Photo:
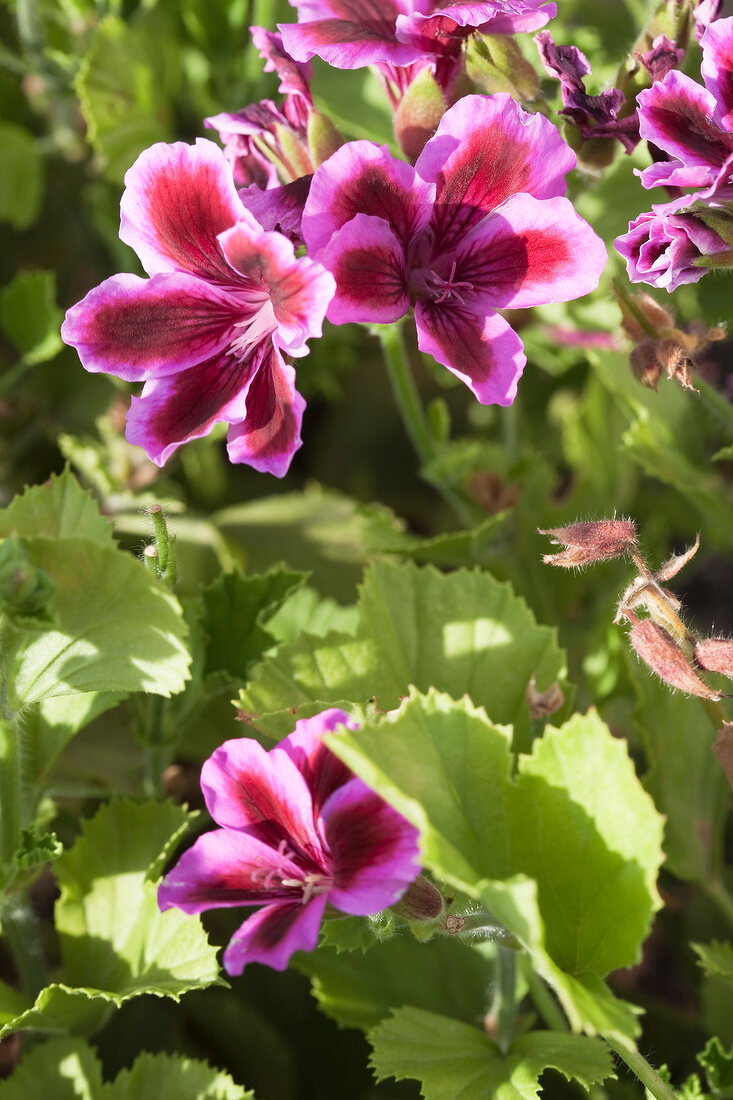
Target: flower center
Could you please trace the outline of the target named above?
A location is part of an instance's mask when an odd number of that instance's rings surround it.
[[[444,279],[434,271],[431,270],[425,281],[427,288],[433,296],[435,304],[439,304],[453,297],[463,305],[464,299],[461,294],[462,290],[471,291],[474,285],[470,282],[455,280],[456,262],[453,261],[448,279]]]
[[[333,877],[325,872],[321,871],[304,872],[298,877],[284,877],[281,862],[280,867],[275,866],[266,872],[261,870],[254,873],[253,880],[265,891],[276,891],[282,887],[288,887],[303,890],[302,904],[306,905],[311,898],[329,892],[333,885]],[[297,862],[297,855],[288,845],[286,840],[282,839],[278,846],[276,855],[280,861]]]
[[[245,320],[235,323],[234,328],[243,330],[241,335],[235,338],[227,349],[227,353],[241,362],[248,357],[254,347],[260,343],[278,327],[271,300],[268,295],[263,295],[263,299],[260,303],[256,303],[252,314]]]

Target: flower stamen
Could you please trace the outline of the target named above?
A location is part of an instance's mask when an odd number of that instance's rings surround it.
[[[430,272],[428,279],[429,288],[434,297],[435,305],[454,297],[462,304],[466,304],[459,290],[473,290],[474,284],[468,281],[454,281],[457,261],[453,261],[448,279],[444,279],[434,271]]]

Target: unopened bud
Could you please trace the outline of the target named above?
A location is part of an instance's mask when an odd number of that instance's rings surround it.
[[[424,68],[412,81],[402,98],[394,116],[394,133],[405,155],[412,160],[417,158],[428,140],[434,133],[447,107],[445,99],[429,68]]]
[[[655,391],[662,373],[662,367],[657,355],[656,341],[647,338],[633,348],[630,354],[630,363],[633,375],[643,385]]]
[[[539,78],[533,66],[527,61],[515,39],[506,35],[475,35],[469,42],[466,55],[466,71],[473,84],[481,91],[488,94],[507,92],[520,102],[536,99],[539,89]]]
[[[632,521],[625,519],[612,519],[577,523],[554,529],[539,529],[539,533],[549,536],[553,544],[568,548],[557,554],[543,556],[543,561],[548,564],[570,568],[623,556],[632,547],[636,546],[636,530]]]
[[[395,912],[411,921],[432,921],[436,919],[442,914],[444,906],[444,900],[440,890],[427,879],[424,875],[420,874],[409,886],[398,902],[391,907]]]
[[[689,663],[682,649],[666,630],[650,619],[633,622],[630,634],[630,642],[636,653],[654,673],[671,686],[692,695],[716,701],[722,697],[699,678]]]
[[[318,111],[312,110],[309,115],[307,125],[307,138],[308,148],[313,167],[316,168],[340,148],[344,143],[344,138],[327,116]]]
[[[537,692],[535,678],[533,675],[525,692],[525,699],[529,708],[530,719],[538,719],[549,716],[556,712],[564,703],[564,693],[557,682],[553,683],[544,692]]]
[[[699,642],[695,649],[695,659],[705,670],[719,673],[733,679],[733,641],[725,638],[710,637]]]

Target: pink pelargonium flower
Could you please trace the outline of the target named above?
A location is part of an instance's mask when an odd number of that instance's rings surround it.
[[[427,58],[445,61],[460,54],[463,40],[475,32],[505,35],[539,29],[556,13],[556,4],[547,0],[495,0],[488,2],[465,2],[443,3],[439,0],[370,0],[369,4],[353,0],[290,0],[298,11],[298,24],[279,24],[285,47],[292,57],[303,63],[316,54],[334,67],[349,69],[375,64],[402,66]]]
[[[241,203],[221,148],[200,138],[194,146],[158,144],[143,152],[126,175],[121,207],[120,238],[135,249],[150,279],[122,273],[106,280],[68,311],[61,332],[66,343],[76,347],[83,365],[89,372],[107,372],[130,382],[145,381],[141,397],[133,397],[127,421],[127,440],[141,446],[155,463],[162,465],[181,443],[207,435],[217,421],[229,423],[228,452],[230,459],[282,477],[299,443],[304,400],[295,390],[295,371],[282,357],[307,354],[306,340],[320,335],[325,310],[335,288],[332,276],[311,259],[296,259],[292,244],[279,233],[265,231]]]
[[[230,975],[240,974],[248,963],[256,961],[278,970],[285,969],[294,951],[314,949],[326,904],[351,915],[369,915],[395,904],[420,871],[417,829],[353,774],[321,741],[321,735],[342,724],[355,728],[344,711],[333,709],[297,723],[294,732],[268,752],[252,739],[227,740],[202,767],[201,783],[208,810],[219,828],[200,837],[163,879],[157,896],[161,910],[177,907],[190,914],[213,908],[260,906],[236,931],[223,955],[224,967]]]
[[[711,198],[718,189],[733,182],[733,17],[709,23],[701,39],[703,87],[689,77],[675,69],[638,95],[639,130],[642,137],[664,151],[671,159],[656,162],[639,173],[643,186],[649,188],[659,186],[705,188],[696,198]]]
[[[395,322],[414,305],[419,347],[462,379],[482,403],[511,404],[526,360],[520,338],[497,310],[507,307],[518,308],[574,299],[595,288],[607,258],[604,244],[564,197],[566,173],[575,166],[575,158],[551,123],[539,114],[527,114],[506,94],[466,97],[449,109],[413,167],[392,157],[388,150],[362,140],[345,145],[315,171],[303,218],[303,234],[310,252],[335,274],[337,289],[326,316],[333,322]]]

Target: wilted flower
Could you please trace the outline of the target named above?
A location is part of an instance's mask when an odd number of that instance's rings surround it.
[[[283,971],[294,951],[314,949],[326,904],[351,915],[369,915],[390,907],[401,898],[420,871],[417,830],[351,772],[321,741],[321,735],[342,724],[354,727],[345,712],[334,709],[296,723],[295,732],[267,752],[252,738],[229,740],[217,749],[202,769],[201,785],[208,810],[219,828],[200,837],[164,878],[157,894],[161,909],[177,907],[190,914],[213,908],[260,906],[237,930],[223,954],[227,973],[238,974],[253,960]]]
[[[304,401],[295,389],[295,372],[282,355],[301,356],[307,353],[306,340],[320,335],[325,310],[333,292],[333,277],[311,259],[296,259],[291,242],[278,233],[264,231],[239,200],[224,153],[211,142],[199,139],[194,146],[157,144],[144,152],[127,173],[121,205],[121,239],[136,250],[150,279],[124,273],[108,279],[69,310],[61,330],[63,339],[77,349],[84,367],[91,372],[107,372],[131,382],[146,381],[140,398],[133,397],[127,420],[127,441],[139,444],[159,466],[183,443],[208,434],[216,422],[229,422],[228,451],[230,459],[282,477],[299,445]]]
[[[718,256],[722,258],[731,251],[729,245],[694,212],[690,209],[691,197],[683,196],[668,203],[654,205],[651,212],[642,213],[630,224],[628,232],[616,238],[614,244],[620,255],[626,259],[629,279],[633,282],[642,282],[671,292],[681,285],[699,281],[710,269],[704,258]]]
[[[548,564],[566,567],[577,567],[596,562],[624,556],[636,543],[636,532],[634,522],[625,518],[574,523],[560,528],[539,530],[539,533],[549,536],[554,544],[565,546],[566,549],[557,554],[544,555],[543,561]]]
[[[632,646],[639,657],[646,663],[648,667],[669,685],[686,693],[716,701],[720,699],[720,694],[712,689],[697,676],[681,646],[666,629],[650,619],[633,621],[629,637]]]

